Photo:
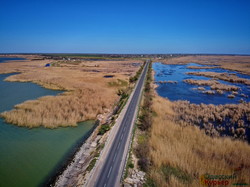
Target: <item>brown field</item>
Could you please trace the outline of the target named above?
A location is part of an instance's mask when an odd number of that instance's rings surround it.
[[[149,173],[150,178],[153,180],[156,186],[167,186],[171,187],[188,186],[202,186],[200,183],[199,178],[206,173],[213,175],[230,175],[235,174],[236,178],[232,180],[229,180],[230,184],[233,182],[245,182],[250,183],[250,146],[245,142],[224,137],[217,138],[206,135],[204,130],[200,130],[198,127],[191,125],[185,125],[186,121],[183,121],[182,125],[175,123],[179,121],[175,120],[178,115],[177,111],[174,111],[175,104],[165,99],[158,96],[155,96],[153,100],[153,109],[155,113],[149,139],[149,143],[151,166]]]
[[[65,93],[57,96],[51,96],[43,97],[33,101],[28,101],[18,105],[11,111],[0,114],[9,122],[17,125],[29,127],[35,127],[42,126],[51,128],[55,128],[59,126],[75,126],[77,122],[96,118],[98,114],[106,114],[111,112],[115,104],[119,99],[117,94],[117,90],[128,86],[128,81],[130,76],[134,75],[139,68],[142,61],[138,60],[108,61],[88,61],[82,60],[76,63],[74,61],[66,62],[50,60],[30,60],[34,58],[39,59],[39,56],[28,56],[28,60],[15,62],[0,63],[0,73],[20,72],[21,73],[6,78],[7,81],[34,82],[46,88],[53,89],[65,90]],[[49,63],[56,66],[44,67],[46,63]],[[104,78],[105,75],[112,76],[109,78]]]
[[[160,60],[164,63],[169,64],[186,64],[191,62],[206,65],[217,65],[222,68],[232,70],[238,71],[243,73],[246,74],[250,75],[250,56],[215,56],[195,55],[191,55],[189,56],[177,57],[168,59],[166,60]]]

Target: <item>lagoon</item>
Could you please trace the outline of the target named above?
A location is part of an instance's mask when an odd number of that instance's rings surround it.
[[[31,187],[38,186],[44,183],[54,172],[58,168],[62,165],[63,161],[67,159],[71,152],[78,142],[83,137],[94,127],[94,122],[90,121],[79,123],[77,127],[71,127],[52,129],[47,129],[42,127],[30,129],[5,123],[4,119],[0,118],[0,187]],[[56,95],[61,93],[61,91],[56,91],[43,88],[38,85],[31,83],[7,82],[3,79],[13,74],[0,74],[0,112],[13,109],[14,105],[19,104],[27,100],[34,99],[47,95]]]

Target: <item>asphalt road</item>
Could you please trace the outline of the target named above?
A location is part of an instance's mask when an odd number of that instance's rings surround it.
[[[129,139],[129,135],[131,127],[134,123],[133,119],[137,110],[136,109],[139,102],[140,96],[143,88],[143,84],[147,73],[149,62],[147,62],[144,68],[141,76],[139,80],[135,89],[134,94],[128,106],[127,110],[121,123],[110,150],[108,154],[107,158],[104,163],[103,167],[99,176],[95,184],[95,187],[114,187],[116,183],[118,176],[120,181],[121,176],[119,176],[119,169],[124,166],[122,166],[123,162],[122,163],[123,158],[127,156],[126,148],[125,148],[127,141],[131,141]]]

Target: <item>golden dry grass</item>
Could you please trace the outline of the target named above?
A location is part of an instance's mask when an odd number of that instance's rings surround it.
[[[176,123],[180,124],[191,125],[196,125],[201,127],[205,129],[206,133],[213,136],[219,136],[220,133],[226,133],[226,127],[230,129],[227,134],[235,138],[243,139],[247,138],[245,134],[250,122],[250,103],[230,104],[220,105],[208,104],[210,105],[202,104],[191,104],[187,101],[177,101],[172,103],[172,107],[176,114],[174,119]],[[215,125],[213,124],[217,124],[217,128]]]
[[[186,68],[191,69],[211,69],[218,68],[218,66],[189,66]]]
[[[190,84],[193,84],[201,86],[206,86],[204,85],[208,86],[211,86],[217,84],[219,84],[219,82],[215,80],[202,80],[190,79],[186,79],[182,81]]]
[[[239,141],[234,141],[228,138],[213,138],[207,135],[197,127],[188,125],[186,126],[177,125],[174,121],[174,116],[176,115],[172,108],[174,104],[165,99],[157,96],[153,100],[153,110],[158,114],[153,117],[153,125],[151,131],[149,140],[150,152],[150,158],[152,162],[152,167],[149,172],[150,177],[155,181],[156,185],[161,187],[168,186],[174,187],[177,186],[201,186],[199,182],[199,177],[205,173],[223,175],[231,175],[236,167],[243,166],[242,170],[238,172],[236,180],[243,180],[248,183],[250,183],[250,147],[247,143]],[[167,176],[168,167],[170,171]]]
[[[240,72],[250,75],[250,56],[221,56],[215,55],[217,56],[208,55],[210,56],[202,55],[189,55],[191,56],[187,56],[172,58],[166,60],[162,60],[163,63],[170,64],[186,64],[191,62],[196,63],[207,65],[219,65],[219,67],[226,69],[239,71]]]
[[[190,79],[186,79],[182,81],[185,82],[189,84],[192,84],[200,86],[210,86],[212,90],[223,91],[238,91],[240,88],[236,86],[232,85],[228,85],[217,82],[219,81],[213,80],[202,80]]]
[[[43,126],[49,128],[55,128],[61,126],[76,126],[78,122],[96,118],[98,114],[102,114],[110,111],[114,103],[114,98],[108,96],[113,94],[106,91],[108,90],[101,90],[85,89],[83,90],[78,90],[71,93],[66,93],[55,97],[53,96],[46,96],[36,100],[27,101],[21,104],[15,106],[15,109],[11,111],[2,113],[1,117],[4,117],[7,122],[18,125],[18,126],[33,127]],[[101,96],[100,93],[104,93]]]
[[[233,74],[224,73],[210,72],[188,72],[187,74],[191,75],[202,76],[208,77],[210,78],[214,78],[230,82],[235,83],[239,83],[243,84],[250,85],[250,80],[242,78],[240,78],[237,76]]]
[[[117,89],[122,87],[126,87],[130,76],[134,75],[140,66],[134,66],[135,61],[141,65],[142,61],[127,60],[119,61],[81,61],[81,63],[70,63],[62,66],[54,67],[43,67],[48,63],[53,63],[53,60],[29,60],[22,62],[16,62],[0,63],[0,73],[20,72],[21,73],[6,78],[7,81],[34,82],[46,88],[53,89],[68,90],[65,95],[44,97],[34,101],[29,101],[17,106],[14,110],[1,114],[9,122],[20,126],[33,127],[43,126],[44,127],[55,128],[59,126],[74,126],[78,122],[90,119],[95,119],[97,115],[107,111],[111,112],[113,107],[118,100]],[[113,74],[113,78],[106,78],[103,76]],[[117,86],[109,86],[116,82]]]

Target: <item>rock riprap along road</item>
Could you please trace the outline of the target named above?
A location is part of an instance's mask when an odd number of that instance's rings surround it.
[[[86,186],[105,187],[111,187],[120,185],[120,180],[122,176],[125,165],[129,147],[132,135],[132,131],[135,120],[137,114],[138,106],[143,88],[144,82],[147,72],[149,64],[148,60],[145,65],[141,75],[136,85],[134,90],[129,99],[127,104],[124,109],[126,111],[121,113],[116,125],[115,125],[117,129],[111,129],[117,132],[113,133],[114,139],[110,138],[110,145],[106,145],[100,156],[100,160],[97,162],[97,166],[95,167],[92,175],[86,185]],[[109,135],[112,136],[112,131]]]

